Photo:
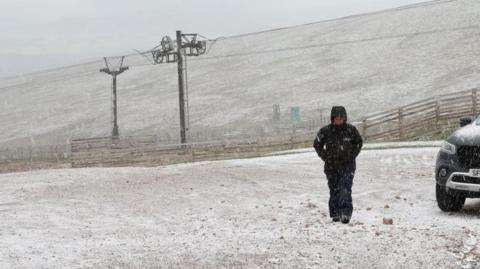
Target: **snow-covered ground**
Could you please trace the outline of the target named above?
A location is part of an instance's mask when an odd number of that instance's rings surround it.
[[[385,110],[439,94],[471,89],[478,86],[480,44],[480,0],[440,0],[369,14],[235,37],[220,38],[212,45],[208,55],[188,59],[190,128],[192,134],[208,132],[213,128],[236,131],[255,130],[268,122],[272,117],[274,104],[279,104],[283,119],[290,120],[289,107],[299,106],[303,120],[320,119],[320,108],[325,116],[332,105],[342,104],[348,108],[352,121],[370,112]],[[0,122],[3,128],[0,134],[0,146],[39,144],[67,144],[68,138],[110,135],[111,129],[111,77],[98,71],[105,66],[101,58],[98,61],[9,79],[0,80]],[[121,135],[156,135],[177,137],[179,132],[177,70],[176,64],[151,66],[143,56],[126,57],[126,63],[131,69],[118,77],[118,117]],[[158,43],[166,33],[159,26]],[[145,44],[146,49],[158,44]],[[193,30],[202,34],[202,28]],[[106,50],[105,55],[113,53]]]
[[[251,159],[194,163],[152,168],[108,168],[52,170],[0,175],[0,268],[480,268],[480,200],[468,200],[464,210],[458,213],[443,213],[436,206],[434,191],[433,166],[437,148],[366,150],[360,154],[353,190],[354,212],[352,223],[348,225],[333,223],[327,216],[328,189],[321,162],[313,152],[308,152]],[[382,225],[383,217],[392,217],[394,225]]]

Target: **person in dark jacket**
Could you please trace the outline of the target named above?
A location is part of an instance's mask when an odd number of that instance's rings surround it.
[[[345,108],[341,106],[333,106],[331,113],[331,124],[324,127],[319,131],[313,145],[318,155],[324,162],[324,171],[327,177],[330,191],[329,210],[330,216],[334,222],[341,221],[346,224],[349,223],[353,211],[352,198],[352,191],[353,179],[356,168],[356,158],[359,154],[363,145],[363,141],[357,129],[352,125],[347,123],[347,113]]]

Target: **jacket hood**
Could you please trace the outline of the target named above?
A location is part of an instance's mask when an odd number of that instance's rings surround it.
[[[333,124],[335,116],[340,116],[344,118],[345,120],[345,124],[347,121],[347,114],[346,109],[342,106],[333,106],[331,112],[331,121]]]

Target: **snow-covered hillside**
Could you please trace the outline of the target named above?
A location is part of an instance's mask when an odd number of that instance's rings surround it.
[[[480,2],[476,0],[439,0],[381,12],[247,35],[218,39],[212,46],[208,55],[188,60],[190,114],[191,132],[196,133],[215,128],[234,130],[252,130],[271,119],[274,104],[280,104],[283,116],[287,118],[289,106],[300,106],[303,119],[319,118],[318,108],[327,109],[335,104],[343,104],[350,110],[352,120],[366,113],[386,109],[437,94],[467,89],[477,86],[480,48]],[[43,144],[64,144],[69,138],[109,135],[111,130],[110,115],[110,77],[97,71],[104,66],[100,61],[0,81],[0,122],[2,126],[0,145]],[[142,56],[132,56],[125,60],[132,69],[119,77],[119,122],[121,135],[153,134],[178,136],[178,101],[176,64],[150,66]],[[159,27],[159,42],[163,34],[175,34],[162,32]]]
[[[464,209],[458,213],[447,214],[440,211],[435,202],[433,166],[437,148],[412,149],[369,150],[361,153],[353,188],[354,212],[351,224],[347,225],[332,222],[328,217],[328,189],[321,162],[313,151],[309,152],[262,158],[186,164],[154,168],[108,168],[56,170],[0,175],[0,268],[299,268],[480,268],[480,200],[468,200]],[[393,218],[393,225],[382,225],[383,217]]]

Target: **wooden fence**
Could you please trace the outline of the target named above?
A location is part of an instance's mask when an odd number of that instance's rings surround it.
[[[61,162],[70,158],[70,145],[43,145],[41,146],[15,147],[9,148],[2,148],[0,151],[0,162],[12,161],[25,160],[36,160],[48,161],[52,160],[56,161]]]
[[[0,173],[26,171],[35,169],[58,168],[70,167],[70,145],[51,145],[49,146],[34,146],[10,148],[2,148],[0,151]]]
[[[128,137],[119,139],[105,138],[100,138],[73,140],[71,144],[71,163],[72,167],[131,166],[153,166],[187,162],[252,157],[259,157],[271,152],[308,147],[312,146],[313,142],[314,134],[303,134],[287,137],[273,137],[254,140],[238,140],[234,141],[193,143],[182,145],[167,145],[159,143],[151,137],[135,138],[137,137]],[[309,135],[309,139],[304,139]]]
[[[424,99],[407,105],[390,110],[368,115],[357,125],[358,126],[365,141],[373,142],[382,141],[399,141],[411,139],[425,134],[439,132],[448,126],[458,126],[460,117],[465,116],[476,116],[479,111],[478,105],[480,100],[477,88],[476,89],[441,95],[433,98]]]
[[[287,136],[264,137],[256,139],[237,140],[194,143],[183,145],[167,145],[157,140],[155,136],[145,137],[127,137],[115,140],[110,137],[73,140],[71,144],[71,167],[110,166],[151,166],[187,162],[245,157],[257,157],[271,152],[312,146],[312,142],[316,131],[307,130],[302,133],[297,133]],[[460,117],[468,115],[477,115],[479,102],[476,88],[466,91],[456,92],[422,100],[390,110],[369,115],[355,125],[360,130],[365,141],[369,142],[384,141],[398,141],[411,139],[426,134],[440,131],[447,126],[458,125]]]

